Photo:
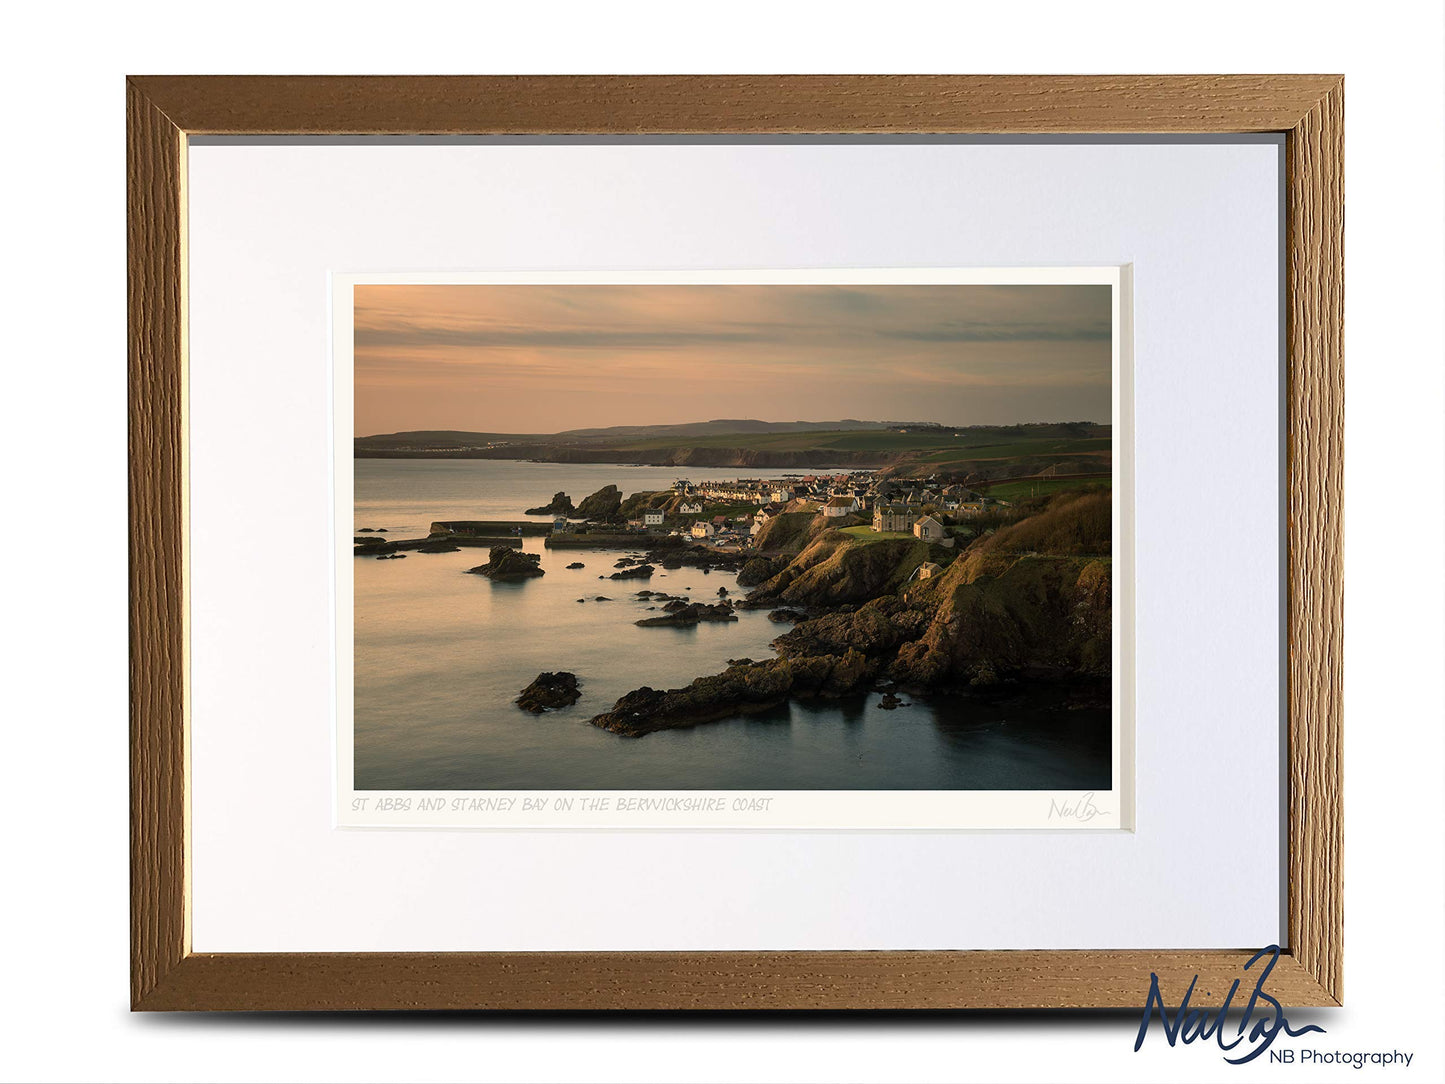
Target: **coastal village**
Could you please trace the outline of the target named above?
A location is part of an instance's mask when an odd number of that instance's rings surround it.
[[[897,538],[911,536],[946,549],[977,533],[975,520],[1004,513],[1010,503],[939,478],[899,481],[869,470],[765,479],[752,478],[700,481],[678,478],[668,490],[624,495],[614,486],[605,487],[574,506],[566,493],[555,494],[550,504],[526,510],[527,515],[551,517],[524,521],[436,521],[424,539],[385,539],[385,528],[361,528],[355,543],[357,556],[396,557],[399,551],[444,552],[465,546],[518,545],[524,536],[544,536],[545,548],[688,545],[723,554],[743,554],[754,548],[768,523],[779,515],[804,513],[822,517],[828,526],[843,529],[857,537]],[[917,573],[924,578],[932,571],[926,566]]]
[[[681,478],[673,484],[672,515],[665,509],[648,510],[640,520],[629,520],[629,528],[667,528],[669,519],[694,517],[684,527],[692,540],[719,548],[744,548],[752,544],[769,520],[783,513],[812,512],[840,527],[861,526],[881,535],[911,534],[922,540],[948,545],[954,532],[949,529],[1007,505],[960,485],[931,480],[902,482],[890,480],[874,471],[808,475],[774,480],[743,479],[695,483]]]

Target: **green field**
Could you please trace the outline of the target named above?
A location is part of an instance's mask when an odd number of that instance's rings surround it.
[[[736,449],[789,452],[817,450],[942,453],[951,458],[964,451],[974,458],[991,458],[1021,455],[1055,455],[1089,451],[1109,451],[1111,444],[1107,426],[988,428],[897,431],[885,430],[714,434],[702,436],[664,437],[606,442],[610,448],[644,451],[666,450],[678,447]]]
[[[909,539],[915,537],[909,532],[874,532],[871,527],[861,526],[847,527],[839,529],[841,533],[864,542],[872,542],[902,539]]]
[[[686,462],[693,457],[701,466],[713,461],[741,463],[754,454],[760,467],[813,463],[851,464],[869,468],[891,467],[903,477],[936,473],[998,475],[1000,464],[1012,461],[1029,473],[1057,464],[1072,472],[1108,470],[1112,445],[1110,426],[1081,422],[930,429],[911,427],[905,433],[888,429],[834,429],[782,432],[715,432],[658,436],[524,437],[511,440],[517,458],[585,462]],[[357,454],[447,456],[447,446],[458,447],[470,439],[505,435],[446,433],[391,434],[357,440]],[[489,458],[510,458],[507,448],[481,448],[479,454]],[[454,454],[472,455],[463,448]]]
[[[689,514],[675,513],[679,518],[690,519],[705,519],[710,520],[716,516],[723,515],[731,519],[741,515],[750,515],[756,512],[759,506],[759,502],[729,502],[725,503],[704,503],[703,512]]]
[[[1064,477],[1016,480],[990,484],[982,483],[975,486],[988,496],[999,500],[1012,501],[1045,496],[1061,491],[1091,486],[1111,487],[1111,478],[1072,478]]]
[[[928,453],[919,457],[919,462],[928,463],[1034,456],[1063,457],[1091,453],[1106,453],[1111,450],[1112,440],[1106,437],[1096,438],[1047,440],[1022,440],[1010,443],[997,443],[978,445],[960,444]]]

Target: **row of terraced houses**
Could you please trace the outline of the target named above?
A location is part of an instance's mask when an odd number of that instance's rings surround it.
[[[758,503],[756,513],[732,517],[718,515],[709,520],[697,519],[686,530],[694,541],[717,545],[746,544],[771,517],[785,511],[816,507],[824,517],[845,522],[849,516],[871,517],[874,531],[908,533],[925,540],[949,544],[949,533],[941,517],[966,519],[982,515],[992,506],[1002,505],[960,485],[914,484],[881,479],[871,471],[825,475],[811,475],[770,480],[746,478],[700,482],[678,479],[672,490],[683,497],[676,510],[684,515],[700,515],[706,503]]]

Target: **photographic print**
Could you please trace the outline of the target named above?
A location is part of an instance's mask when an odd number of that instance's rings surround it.
[[[337,363],[337,450],[340,643],[340,818],[351,824],[733,824],[1119,827],[1123,822],[1116,588],[1120,270],[764,275],[708,281],[561,276],[337,277]]]

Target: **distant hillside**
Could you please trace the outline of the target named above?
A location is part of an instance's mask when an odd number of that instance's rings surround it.
[[[951,427],[853,421],[807,423],[716,420],[675,426],[619,427],[546,435],[425,431],[356,438],[353,453],[360,458],[482,458],[568,463],[644,463],[663,466],[756,469],[848,467],[863,469],[888,469],[898,476],[927,476],[938,472],[979,481],[1029,477],[1046,471],[1055,476],[1107,474],[1111,468],[1112,440],[1110,427],[1089,422],[1033,423],[1010,426]]]
[[[898,427],[941,428],[934,423],[859,420],[770,422],[753,419],[715,419],[701,422],[636,426],[620,426],[574,429],[549,434],[481,432],[445,430],[406,431],[357,437],[357,446],[364,448],[399,447],[481,447],[496,443],[561,444],[628,441],[744,435],[833,432],[879,431]]]
[[[631,439],[661,437],[685,437],[730,434],[787,433],[802,432],[870,430],[886,428],[890,423],[849,419],[817,422],[796,421],[788,422],[767,422],[754,419],[717,419],[701,422],[645,426],[622,426],[569,430],[555,434],[559,438],[582,438]]]
[[[359,449],[403,448],[407,449],[457,447],[484,447],[492,444],[521,442],[532,443],[549,440],[550,434],[489,433],[441,430],[437,431],[412,431],[356,437],[353,444]]]

